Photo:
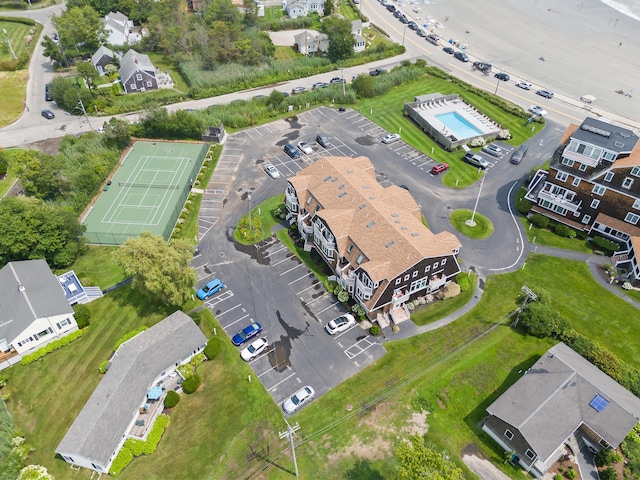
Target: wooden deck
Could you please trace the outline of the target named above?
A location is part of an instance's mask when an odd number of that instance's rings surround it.
[[[128,433],[128,436],[140,439],[146,439],[155,419],[164,409],[164,398],[167,392],[173,390],[178,390],[179,386],[178,381],[179,377],[176,373],[174,377],[168,376],[157,383],[163,387],[163,392],[160,398],[154,401],[146,399],[144,403],[140,407],[139,411],[136,416],[136,421]],[[144,411],[144,404],[148,404],[148,409]],[[137,424],[143,422],[142,426]]]

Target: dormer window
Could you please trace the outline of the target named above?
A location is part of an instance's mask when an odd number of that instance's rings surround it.
[[[604,178],[604,181],[610,182],[612,181],[614,177],[614,173],[612,172],[607,172]]]

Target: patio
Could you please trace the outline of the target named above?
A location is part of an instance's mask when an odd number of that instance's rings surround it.
[[[181,388],[179,383],[180,376],[175,372],[159,381],[156,385],[149,389],[148,396],[140,407],[136,416],[135,421],[128,433],[129,437],[141,439],[146,439],[148,433],[152,426],[155,419],[164,409],[163,403],[166,392],[173,390],[180,391]],[[155,396],[159,390],[159,395]]]

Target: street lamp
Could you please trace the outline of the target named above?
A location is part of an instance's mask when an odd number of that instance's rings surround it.
[[[344,76],[344,68],[340,68],[341,72],[342,84],[343,93],[343,97],[346,97],[346,90]]]
[[[252,202],[252,197],[250,193],[248,194],[249,206],[250,206],[249,213],[249,223],[250,233],[253,237],[252,226],[252,205],[251,200]]]
[[[494,95],[497,95],[497,93],[501,79],[500,76],[495,77],[497,78],[496,89],[495,87]],[[500,69],[500,73],[504,72],[502,71],[504,70]]]

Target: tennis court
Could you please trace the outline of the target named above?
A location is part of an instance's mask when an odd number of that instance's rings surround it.
[[[208,150],[208,144],[137,141],[121,161],[121,164],[111,180],[111,184],[106,187],[83,222],[87,228],[85,235],[90,243],[105,245],[120,245],[128,238],[137,236],[144,230],[157,235],[161,235],[168,241]]]

